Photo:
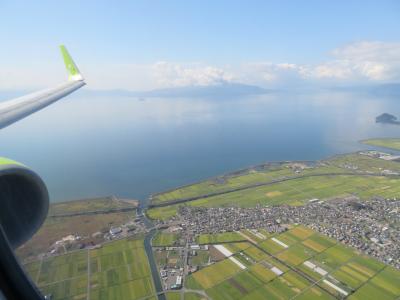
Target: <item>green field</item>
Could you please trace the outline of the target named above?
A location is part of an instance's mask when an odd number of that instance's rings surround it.
[[[173,291],[165,293],[166,297],[167,300],[179,300],[181,299],[181,295],[180,292],[174,292]]]
[[[217,179],[211,179],[170,191],[153,196],[153,202],[156,203],[168,201],[182,198],[186,198],[214,192],[223,191],[233,188],[239,187],[256,182],[262,182],[267,181],[287,175],[291,173],[287,168],[278,167],[268,171],[262,171],[248,170],[238,176],[224,176]]]
[[[155,246],[171,246],[175,244],[179,238],[179,235],[175,233],[161,232],[157,232],[152,241],[152,245]]]
[[[149,296],[154,295],[155,291],[146,254],[144,250],[143,239],[139,238],[133,239],[126,239],[110,242],[97,249],[76,251],[71,253],[45,259],[37,262],[31,263],[25,266],[31,277],[45,295],[51,294],[53,299],[138,299]]]
[[[225,232],[227,233],[211,234],[202,234],[197,237],[197,242],[200,244],[211,244],[228,242],[241,241],[245,240],[245,238],[239,234],[235,232]]]
[[[353,153],[352,154],[340,155],[334,157],[326,161],[329,165],[338,167],[343,168],[345,164],[349,164],[357,167],[356,171],[367,171],[371,172],[378,173],[383,169],[388,169],[396,171],[400,171],[400,164],[395,161],[389,161],[378,158],[370,157],[370,156]]]
[[[257,262],[258,262],[268,257],[268,256],[265,252],[258,248],[253,246],[249,246],[251,247],[247,248],[242,252],[245,254],[254,261]]]
[[[252,185],[260,183],[270,183],[265,185],[232,192],[159,208],[152,208],[147,211],[148,216],[153,219],[167,219],[175,215],[179,207],[184,205],[204,207],[238,206],[243,207],[253,207],[257,205],[278,205],[282,204],[297,205],[302,205],[315,198],[327,200],[339,196],[356,195],[363,199],[379,196],[389,198],[400,196],[400,178],[396,176],[389,177],[381,176],[363,176],[372,173],[379,175],[383,169],[400,172],[400,164],[393,161],[388,161],[359,154],[353,153],[345,155],[341,155],[322,161],[314,167],[305,169],[299,174],[295,173],[285,164],[266,170],[259,171],[251,170],[238,174],[225,177],[221,180],[209,180],[160,194],[153,198],[153,203],[156,203],[205,195],[213,192],[228,191],[234,188]],[[284,178],[290,178],[289,180],[275,183],[270,181]],[[344,173],[353,175],[325,175],[331,173]],[[307,177],[311,174],[318,174],[319,176]]]
[[[349,153],[351,154],[340,155],[324,160],[310,167],[306,168],[299,173],[296,173],[288,167],[290,164],[286,163],[262,170],[249,169],[241,172],[226,175],[215,178],[161,193],[157,194],[152,197],[152,203],[157,203],[209,194],[211,193],[227,191],[232,189],[260,183],[270,182],[273,180],[296,176],[304,176],[314,174],[345,173],[355,173],[355,171],[370,171],[375,172],[381,170],[378,168],[385,168],[395,170],[400,170],[400,165],[396,162],[379,159],[356,153]],[[396,141],[397,145],[400,150],[400,139],[382,139],[382,141]],[[344,163],[350,163],[358,168],[356,169],[349,169],[344,166]],[[272,199],[279,194],[279,190],[270,194]],[[368,141],[375,141],[373,140],[365,140]]]
[[[250,247],[251,245],[250,243],[246,242],[234,242],[232,243],[224,244],[224,248],[225,247],[233,253],[241,252],[242,251]]]
[[[385,148],[397,150],[400,150],[400,139],[398,138],[382,138],[378,139],[372,139],[362,140],[361,142],[364,144],[375,146],[383,147]]]
[[[146,210],[146,214],[148,218],[155,220],[165,220],[169,219],[174,216],[175,216],[179,207],[179,205],[172,205],[168,206],[151,209]]]
[[[239,243],[251,245],[238,250],[251,259],[245,263],[246,269],[239,268],[230,259],[226,259],[198,271],[189,276],[186,285],[193,289],[204,290],[213,300],[252,299],[289,299],[294,297],[298,299],[332,299],[345,297],[345,293],[352,299],[396,299],[400,297],[400,271],[362,254],[331,239],[317,233],[303,226],[296,226],[283,233],[273,237],[289,246],[286,248],[269,238],[255,245],[250,243]],[[228,249],[235,247],[228,243],[223,245]],[[243,262],[238,258],[243,257],[235,253],[234,257]],[[273,271],[274,268],[279,270],[280,274]]]
[[[209,252],[206,250],[197,250],[196,252],[196,256],[192,256],[190,260],[190,264],[196,266],[202,266],[208,263],[210,259],[210,257]]]
[[[184,295],[183,299],[186,300],[204,300],[208,299],[199,294],[192,292],[186,292],[188,293],[184,293]],[[167,300],[180,300],[181,298],[181,293],[179,292],[167,292],[166,295]]]
[[[268,205],[289,204],[296,205],[303,204],[312,198],[325,199],[343,195],[357,195],[362,198],[368,198],[377,195],[384,197],[391,197],[400,195],[400,178],[396,179],[385,177],[337,176],[321,176],[317,177],[309,177],[292,180],[284,182],[221,195],[191,202],[189,205],[198,206],[207,206],[211,207],[219,206],[236,205],[244,207],[252,207],[258,204],[263,205]],[[278,191],[281,193],[273,198],[268,197],[268,193],[272,193]]]
[[[196,272],[192,275],[194,279],[203,289],[207,289],[228,278],[240,271],[240,268],[235,264],[229,260],[226,259],[222,261],[205,268],[198,272]]]
[[[320,199],[328,199],[339,196],[343,196],[356,195],[363,199],[367,199],[376,196],[388,198],[398,197],[400,194],[400,178],[380,176],[368,177],[370,176],[355,176],[341,175],[339,176],[327,176],[309,177],[301,178],[265,186],[258,187],[197,200],[186,203],[185,205],[207,207],[234,206],[247,207],[253,207],[257,205],[279,205],[283,204],[298,205],[302,205],[315,198]],[[149,209],[149,215],[154,218],[160,217],[164,219],[172,216],[177,213],[178,205]],[[271,193],[276,196],[270,197]],[[166,215],[162,213],[168,211]]]
[[[55,215],[73,213],[81,213],[95,211],[107,211],[115,209],[128,208],[136,208],[139,203],[135,200],[129,200],[125,201],[121,200],[111,197],[106,197],[104,198],[99,198],[79,200],[64,202],[52,203],[49,208],[49,215]]]
[[[258,170],[250,169],[238,174],[222,176],[216,179],[207,180],[180,188],[155,195],[152,199],[152,203],[157,203],[186,198],[195,197],[201,195],[205,195],[210,193],[227,191],[233,189],[259,183],[263,183],[291,176],[307,175],[314,174],[323,174],[339,172],[350,172],[333,164],[331,165],[323,164],[325,165],[318,165],[312,168],[306,168],[299,175],[289,168],[287,163],[265,170]]]

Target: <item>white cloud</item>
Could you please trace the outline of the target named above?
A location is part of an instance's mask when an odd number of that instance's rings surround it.
[[[369,42],[365,41],[351,44],[333,50],[332,53],[335,58],[331,61],[318,65],[311,69],[309,75],[316,78],[322,78],[343,79],[357,81],[363,80],[380,81],[395,81],[400,80],[400,43]]]
[[[400,43],[394,43],[374,41],[363,41],[350,44],[333,50],[332,53],[335,57],[337,57],[341,59],[357,61],[374,61],[378,60],[391,61],[398,61],[400,58]]]
[[[241,82],[263,86],[270,87],[280,87],[289,86],[303,81],[303,75],[308,72],[304,66],[291,63],[254,62],[250,63],[243,64],[235,69],[234,78]]]
[[[220,68],[199,64],[191,64],[187,65],[167,62],[158,62],[154,64],[153,68],[154,75],[159,85],[169,87],[201,85],[215,85],[232,81],[233,77],[232,75]]]
[[[108,71],[94,74],[88,74],[87,78],[93,79],[92,88],[113,88],[118,87],[137,90],[171,87],[207,85],[215,85],[232,81],[269,87],[285,87],[302,84],[316,84],[320,82],[336,84],[338,82],[352,83],[392,81],[400,80],[400,43],[368,42],[357,42],[340,47],[331,51],[332,59],[313,65],[296,64],[289,62],[274,63],[270,62],[251,62],[226,66],[215,66],[202,63],[179,63],[162,61],[151,64],[106,66],[101,68]]]
[[[322,82],[326,84],[334,84],[338,82],[353,83],[400,81],[400,43],[394,43],[370,41],[363,41],[349,44],[331,51],[331,58],[319,64],[298,64],[291,62],[250,62],[223,66],[219,66],[202,63],[192,63],[158,62],[146,64],[123,64],[85,65],[83,61],[79,65],[91,89],[116,89],[145,90],[159,88],[195,85],[215,85],[232,81],[269,87],[286,87],[297,84],[318,84]],[[41,73],[37,74],[37,66],[32,64],[23,68],[3,65],[0,74],[0,89],[29,88],[50,86],[63,80],[66,76],[64,71],[60,65],[52,65],[45,69],[41,66]]]
[[[345,61],[339,61],[335,62],[329,62],[321,64],[307,70],[303,75],[307,77],[325,78],[346,79],[352,76],[353,76],[353,71],[349,65],[349,63]]]
[[[242,68],[241,78],[247,78],[260,84],[260,79],[267,85],[302,83],[309,81],[315,83],[321,81],[335,83],[342,81],[348,83],[373,82],[400,81],[400,43],[368,42],[357,42],[335,49],[331,52],[332,59],[322,63],[313,65],[302,65],[290,63],[267,63],[263,62],[247,64]]]

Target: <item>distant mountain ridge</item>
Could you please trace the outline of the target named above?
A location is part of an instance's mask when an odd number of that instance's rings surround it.
[[[376,86],[373,89],[372,87],[372,92],[378,95],[391,96],[400,96],[400,83],[386,83],[388,84],[383,84]]]
[[[189,86],[157,89],[146,91],[132,91],[120,89],[100,91],[101,90],[91,90],[90,93],[97,93],[105,95],[114,95],[130,97],[150,98],[157,97],[233,97],[240,97],[250,95],[259,95],[272,92],[272,90],[265,89],[254,85],[250,85],[239,83],[223,83],[223,84],[204,86]]]
[[[356,85],[350,86],[352,85],[344,86],[337,86],[329,87],[329,89],[337,91],[350,92],[366,93],[375,95],[380,96],[400,96],[400,83],[394,83],[373,84],[365,85]]]

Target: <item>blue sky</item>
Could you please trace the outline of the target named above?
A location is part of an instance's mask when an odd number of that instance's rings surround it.
[[[392,57],[398,48],[400,40],[400,1],[234,1],[31,1],[27,3],[20,1],[0,1],[0,32],[3,42],[0,51],[0,76],[2,89],[45,85],[61,79],[64,74],[59,73],[59,55],[55,46],[65,43],[95,88],[106,87],[141,89],[190,84],[206,84],[230,80],[269,86],[281,82],[321,79],[315,69],[323,65],[323,79],[341,79],[351,76],[353,81],[374,80],[394,81],[398,79],[397,69],[393,71],[393,59],[399,63],[399,57]],[[367,51],[371,51],[365,56],[370,60],[351,64],[351,70],[337,70],[349,61],[356,59]],[[26,82],[38,68],[43,68],[51,79],[39,76]],[[376,71],[373,76],[365,76],[372,68]],[[106,75],[117,74],[114,80],[108,80]],[[382,67],[387,74],[389,66],[391,75],[382,76]],[[380,77],[375,74],[380,71]]]

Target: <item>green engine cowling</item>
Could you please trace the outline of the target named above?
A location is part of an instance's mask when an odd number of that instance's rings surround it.
[[[41,178],[34,172],[22,164],[6,158],[0,158],[0,222],[7,237],[11,245],[15,249],[30,239],[36,233],[43,223],[47,215],[49,206],[49,198],[47,189]]]

